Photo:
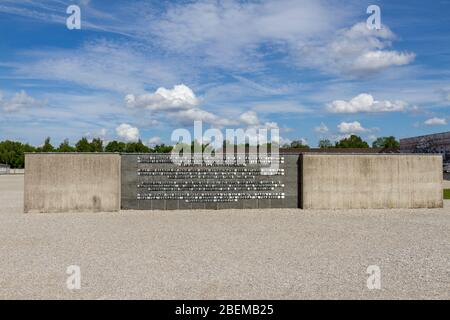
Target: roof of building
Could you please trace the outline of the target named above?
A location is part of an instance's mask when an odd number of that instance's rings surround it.
[[[418,136],[413,137],[409,137],[400,139],[400,143],[405,142],[409,140],[413,140],[422,139],[427,138],[425,139],[439,138],[446,137],[444,138],[450,137],[450,131],[446,132],[444,132],[431,134]]]

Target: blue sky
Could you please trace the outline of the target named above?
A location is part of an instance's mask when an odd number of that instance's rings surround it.
[[[354,132],[370,142],[378,136],[394,135],[398,138],[450,130],[450,1],[355,1],[312,0],[228,1],[102,1],[98,0],[62,1],[0,0],[0,140],[13,139],[38,145],[49,135],[56,144],[67,138],[73,143],[83,136],[130,141],[140,138],[146,144],[169,143],[172,131],[177,128],[191,128],[194,120],[202,120],[205,128],[279,128],[283,142],[302,139],[315,147],[319,139],[337,140]],[[75,3],[81,8],[81,30],[69,30],[66,26],[66,8]],[[366,8],[373,3],[381,8],[382,30],[368,30]]]

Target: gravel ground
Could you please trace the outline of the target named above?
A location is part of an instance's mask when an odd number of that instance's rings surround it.
[[[23,177],[0,176],[0,299],[82,298],[87,299],[277,299],[423,299],[450,299],[450,205],[447,201],[445,209],[423,210],[313,211],[305,210],[250,210],[153,212],[126,211],[118,213],[74,214],[23,214]],[[81,290],[70,291],[66,286],[66,270],[69,265],[78,265],[81,269]],[[366,270],[369,265],[378,265],[381,269],[381,290],[369,290],[366,285],[367,277]]]

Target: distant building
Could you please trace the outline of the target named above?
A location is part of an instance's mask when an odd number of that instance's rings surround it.
[[[422,136],[407,138],[400,140],[400,151],[403,153],[434,153],[442,154],[444,159],[444,163],[446,164],[450,163],[450,132],[444,132],[446,133],[441,133]]]
[[[0,164],[0,174],[9,174],[10,172],[10,166],[6,164]]]

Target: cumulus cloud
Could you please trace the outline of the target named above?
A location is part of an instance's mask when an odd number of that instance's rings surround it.
[[[241,124],[242,124],[249,127],[250,128],[255,128],[271,130],[272,129],[279,129],[278,123],[274,122],[267,122],[261,123],[258,115],[256,111],[251,110],[241,114],[239,118]]]
[[[153,93],[147,93],[140,95],[128,94],[125,98],[126,107],[150,111],[149,112],[154,116],[162,117],[183,125],[192,125],[194,121],[200,121],[217,127],[243,125],[247,127],[257,127],[269,129],[278,128],[278,124],[274,122],[261,123],[256,111],[251,110],[243,113],[234,118],[225,116],[202,109],[200,105],[201,100],[195,94],[188,86],[183,84],[174,86],[171,90],[162,87],[158,89]]]
[[[299,47],[298,54],[299,59],[301,65],[318,67],[326,71],[331,71],[356,76],[363,76],[372,73],[377,72],[392,66],[400,66],[410,64],[415,58],[415,53],[401,52],[389,49],[396,37],[389,27],[384,25],[381,30],[369,30],[364,22],[360,22],[347,29],[339,30],[329,42],[311,45],[307,44]]]
[[[123,123],[116,128],[116,134],[122,139],[128,142],[135,142],[139,140],[139,129],[128,124],[124,123]]]
[[[133,107],[144,108],[151,111],[158,111],[162,110],[165,111],[174,110],[172,111],[190,109],[198,105],[199,101],[192,90],[187,86],[183,84],[175,85],[172,89],[168,89],[161,87],[157,89],[155,93],[148,93],[140,95],[129,94],[125,97],[125,101],[128,107]]]
[[[254,111],[248,111],[240,115],[240,118],[241,122],[245,124],[250,126],[254,126],[259,124],[259,119],[257,113]]]
[[[324,134],[328,133],[329,130],[327,126],[322,122],[320,125],[315,127],[314,130],[317,133]]]
[[[128,94],[125,98],[126,107],[141,109],[149,111],[152,115],[165,117],[179,123],[188,125],[193,123],[193,121],[200,121],[217,126],[223,126],[235,123],[235,121],[220,116],[200,108],[200,100],[195,94],[191,88],[183,84],[176,85],[171,89],[167,89],[163,87],[158,88],[154,93],[147,93],[140,95]]]
[[[434,118],[429,119],[424,122],[425,125],[429,126],[446,125],[447,125],[447,120],[444,118],[432,117]]]
[[[327,105],[327,111],[334,113],[371,113],[390,112],[394,112],[403,111],[407,108],[407,103],[403,101],[399,100],[395,101],[376,101],[372,95],[366,93],[362,93],[348,101],[340,100],[336,100],[332,102]]]
[[[8,112],[15,112],[19,111],[23,109],[31,108],[36,106],[43,105],[45,102],[36,99],[30,96],[23,90],[22,91],[15,93],[11,98],[7,99],[4,98],[2,93],[0,91],[0,107],[3,111]]]
[[[340,133],[351,134],[364,132],[369,131],[363,127],[358,121],[353,121],[355,122],[342,122],[337,126],[338,128]]]

